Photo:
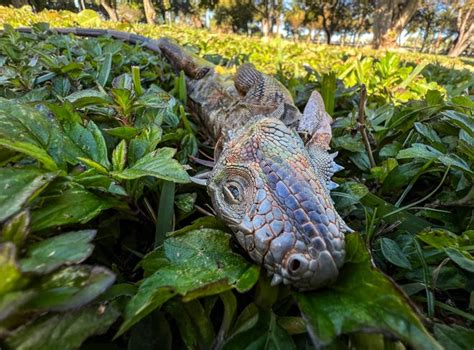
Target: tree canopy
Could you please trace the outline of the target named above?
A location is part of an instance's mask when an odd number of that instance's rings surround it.
[[[350,45],[357,46],[370,44],[373,48],[402,46],[422,52],[438,53],[456,56],[463,54],[472,54],[472,39],[474,35],[474,0],[437,1],[431,0],[314,0],[310,1],[300,0],[285,1],[281,0],[203,0],[96,0],[0,0],[0,5],[11,5],[17,8],[28,4],[35,11],[46,9],[65,9],[77,12],[86,9],[91,9],[101,12],[104,17],[113,21],[132,22],[145,21],[150,24],[183,23],[198,27],[206,27],[217,31],[260,35],[264,37],[275,36],[283,36],[298,40],[309,40],[331,44]]]

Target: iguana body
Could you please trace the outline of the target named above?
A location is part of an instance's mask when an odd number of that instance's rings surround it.
[[[155,40],[132,34],[113,31],[76,28],[55,29],[59,33],[93,37],[106,35],[132,43],[141,43],[146,48],[163,54],[174,67],[185,72],[190,109],[198,118],[216,144],[215,165],[207,182],[208,191],[211,196],[216,213],[229,225],[241,245],[256,262],[264,266],[273,277],[272,284],[283,282],[302,290],[310,290],[329,284],[335,280],[344,261],[344,233],[348,228],[336,212],[329,194],[331,175],[339,169],[328,152],[331,137],[330,118],[325,111],[321,96],[314,91],[302,115],[296,108],[289,92],[278,81],[259,72],[250,64],[242,65],[234,76],[217,74],[212,64],[193,55],[167,39]]]

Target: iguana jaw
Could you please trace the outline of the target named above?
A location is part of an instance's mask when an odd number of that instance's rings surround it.
[[[329,194],[299,136],[290,130],[279,120],[266,118],[262,118],[241,131],[231,140],[227,142],[208,181],[208,189],[216,211],[234,231],[237,239],[253,260],[262,265],[273,275],[273,284],[282,282],[293,285],[302,290],[314,289],[332,282],[337,278],[338,272],[343,263],[345,254],[343,232],[345,225],[336,213]]]

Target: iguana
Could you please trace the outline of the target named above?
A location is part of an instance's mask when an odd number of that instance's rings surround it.
[[[345,255],[344,232],[350,230],[335,210],[329,192],[335,185],[331,180],[333,173],[342,169],[332,159],[337,155],[328,153],[331,136],[331,117],[325,112],[323,100],[318,92],[314,90],[302,114],[295,106],[289,91],[275,79],[260,72],[250,63],[242,64],[234,75],[217,73],[214,65],[187,51],[167,38],[156,40],[129,33],[107,30],[76,28],[59,28],[50,31],[59,33],[93,37],[105,35],[144,47],[164,56],[177,71],[185,71],[189,108],[215,142],[215,164],[206,183],[216,213],[233,231],[237,240],[255,262],[264,266],[272,277],[272,284],[289,284],[300,290],[312,290],[334,282],[344,261]],[[19,28],[20,32],[31,32],[30,28]]]

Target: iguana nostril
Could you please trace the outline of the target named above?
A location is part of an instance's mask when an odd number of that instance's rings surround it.
[[[301,265],[300,261],[297,259],[295,259],[291,261],[290,265],[290,269],[294,272],[296,272],[299,268]]]
[[[294,275],[297,274],[299,275],[304,273],[307,269],[308,265],[308,262],[304,256],[300,254],[295,254],[290,257],[287,267],[289,273]]]

